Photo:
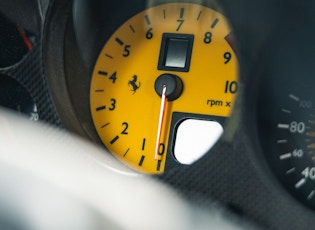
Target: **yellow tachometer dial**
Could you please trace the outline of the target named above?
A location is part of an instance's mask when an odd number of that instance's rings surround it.
[[[237,78],[238,66],[236,56],[231,46],[231,32],[226,18],[217,11],[197,4],[183,3],[169,3],[148,9],[134,16],[117,29],[104,46],[96,62],[91,82],[90,95],[90,106],[94,124],[100,138],[108,150],[120,160],[134,169],[146,173],[160,173],[164,171],[166,162],[170,161],[177,162],[174,152],[174,146],[177,129],[181,121],[189,119],[201,121],[217,121],[222,124],[222,118],[229,116],[238,87]]]

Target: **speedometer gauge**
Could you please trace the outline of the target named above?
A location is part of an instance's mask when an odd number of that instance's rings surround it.
[[[288,77],[284,79],[280,77],[266,77],[261,86],[257,109],[257,122],[259,125],[258,130],[266,158],[279,179],[292,194],[300,200],[309,206],[315,208],[315,112],[314,77],[301,74],[300,76]],[[284,84],[284,87],[278,87]]]
[[[231,45],[231,32],[226,19],[222,14],[212,9],[197,4],[179,3],[170,3],[148,9],[127,20],[110,38],[103,47],[95,66],[91,82],[90,97],[91,111],[95,127],[102,142],[117,158],[131,167],[139,171],[149,173],[162,173],[168,164],[190,164],[207,152],[223,132],[224,118],[229,116],[238,87],[237,76],[237,60]]]

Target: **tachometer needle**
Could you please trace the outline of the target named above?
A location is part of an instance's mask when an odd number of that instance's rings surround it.
[[[29,39],[26,35],[25,32],[22,27],[18,26],[17,29],[21,37],[25,44],[25,45],[30,52],[33,48],[33,45]]]
[[[161,134],[163,123],[165,111],[166,104],[167,102],[166,93],[166,89],[167,89],[166,85],[163,85],[163,88],[161,97],[161,101],[159,117],[158,126],[157,137],[156,141],[155,156],[155,160],[158,160],[159,149],[160,143]]]

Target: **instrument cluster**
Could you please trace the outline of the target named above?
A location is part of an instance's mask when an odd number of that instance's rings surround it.
[[[200,205],[216,201],[234,213],[264,229],[306,229],[315,224],[315,142],[314,59],[315,48],[313,40],[315,34],[313,14],[314,3],[303,1],[238,1],[226,0],[190,1],[146,0],[94,1],[35,0],[31,1],[11,0],[10,3],[0,3],[0,68],[0,105],[15,111],[33,121],[45,122],[77,134],[109,151],[114,157],[134,170],[135,174],[147,174],[171,186],[182,196]]]

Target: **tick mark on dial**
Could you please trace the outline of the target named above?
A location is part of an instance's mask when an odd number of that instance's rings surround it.
[[[144,138],[142,144],[142,151],[144,151],[145,150],[146,138]]]
[[[280,160],[284,160],[292,157],[292,153],[287,153],[280,155]]]
[[[282,109],[282,112],[290,114],[291,112],[291,111],[286,109]]]
[[[156,170],[159,171],[160,171],[161,166],[161,162],[163,161],[159,160],[158,159],[157,166]]]
[[[96,110],[98,112],[106,109],[106,106],[99,106],[101,107],[97,107]]]
[[[130,149],[129,147],[124,154],[123,157],[125,157],[128,153]]]
[[[278,124],[277,127],[281,129],[289,129],[290,125],[288,124]]]
[[[124,44],[124,43],[120,38],[116,37],[115,41],[121,46],[125,45]]]
[[[145,15],[145,20],[147,25],[150,25],[151,23],[150,19],[148,15]]]
[[[292,168],[288,170],[287,169],[286,174],[290,174],[294,172],[295,172],[296,169],[294,168]]]
[[[109,122],[107,123],[100,127],[103,128],[104,128],[110,124]]]
[[[114,144],[119,138],[118,134],[117,136],[114,137],[110,142],[110,144]]]
[[[306,179],[304,178],[302,178],[302,179],[298,181],[295,185],[296,190],[297,189],[304,185],[306,183]]]
[[[182,19],[184,16],[184,10],[186,9],[182,8],[180,10],[180,14],[179,18]]]
[[[200,17],[201,17],[202,11],[200,11],[198,15],[196,20],[199,21]]]
[[[307,199],[310,200],[314,197],[315,193],[314,189],[308,196]]]
[[[217,17],[212,24],[211,27],[213,30],[215,28],[219,21],[219,20]]]
[[[277,143],[280,144],[284,144],[288,142],[288,140],[286,139],[282,139],[284,140],[277,140]]]
[[[105,56],[111,59],[113,59],[113,56],[110,55],[106,53]]]
[[[132,25],[129,25],[129,27],[134,34],[135,32],[135,30]]]
[[[145,157],[146,156],[142,155],[138,165],[141,166],[142,166],[144,161]]]
[[[107,72],[103,71],[98,71],[98,74],[101,75],[107,76],[109,74]]]
[[[292,94],[290,94],[289,97],[293,100],[299,102],[300,99],[296,96]]]

